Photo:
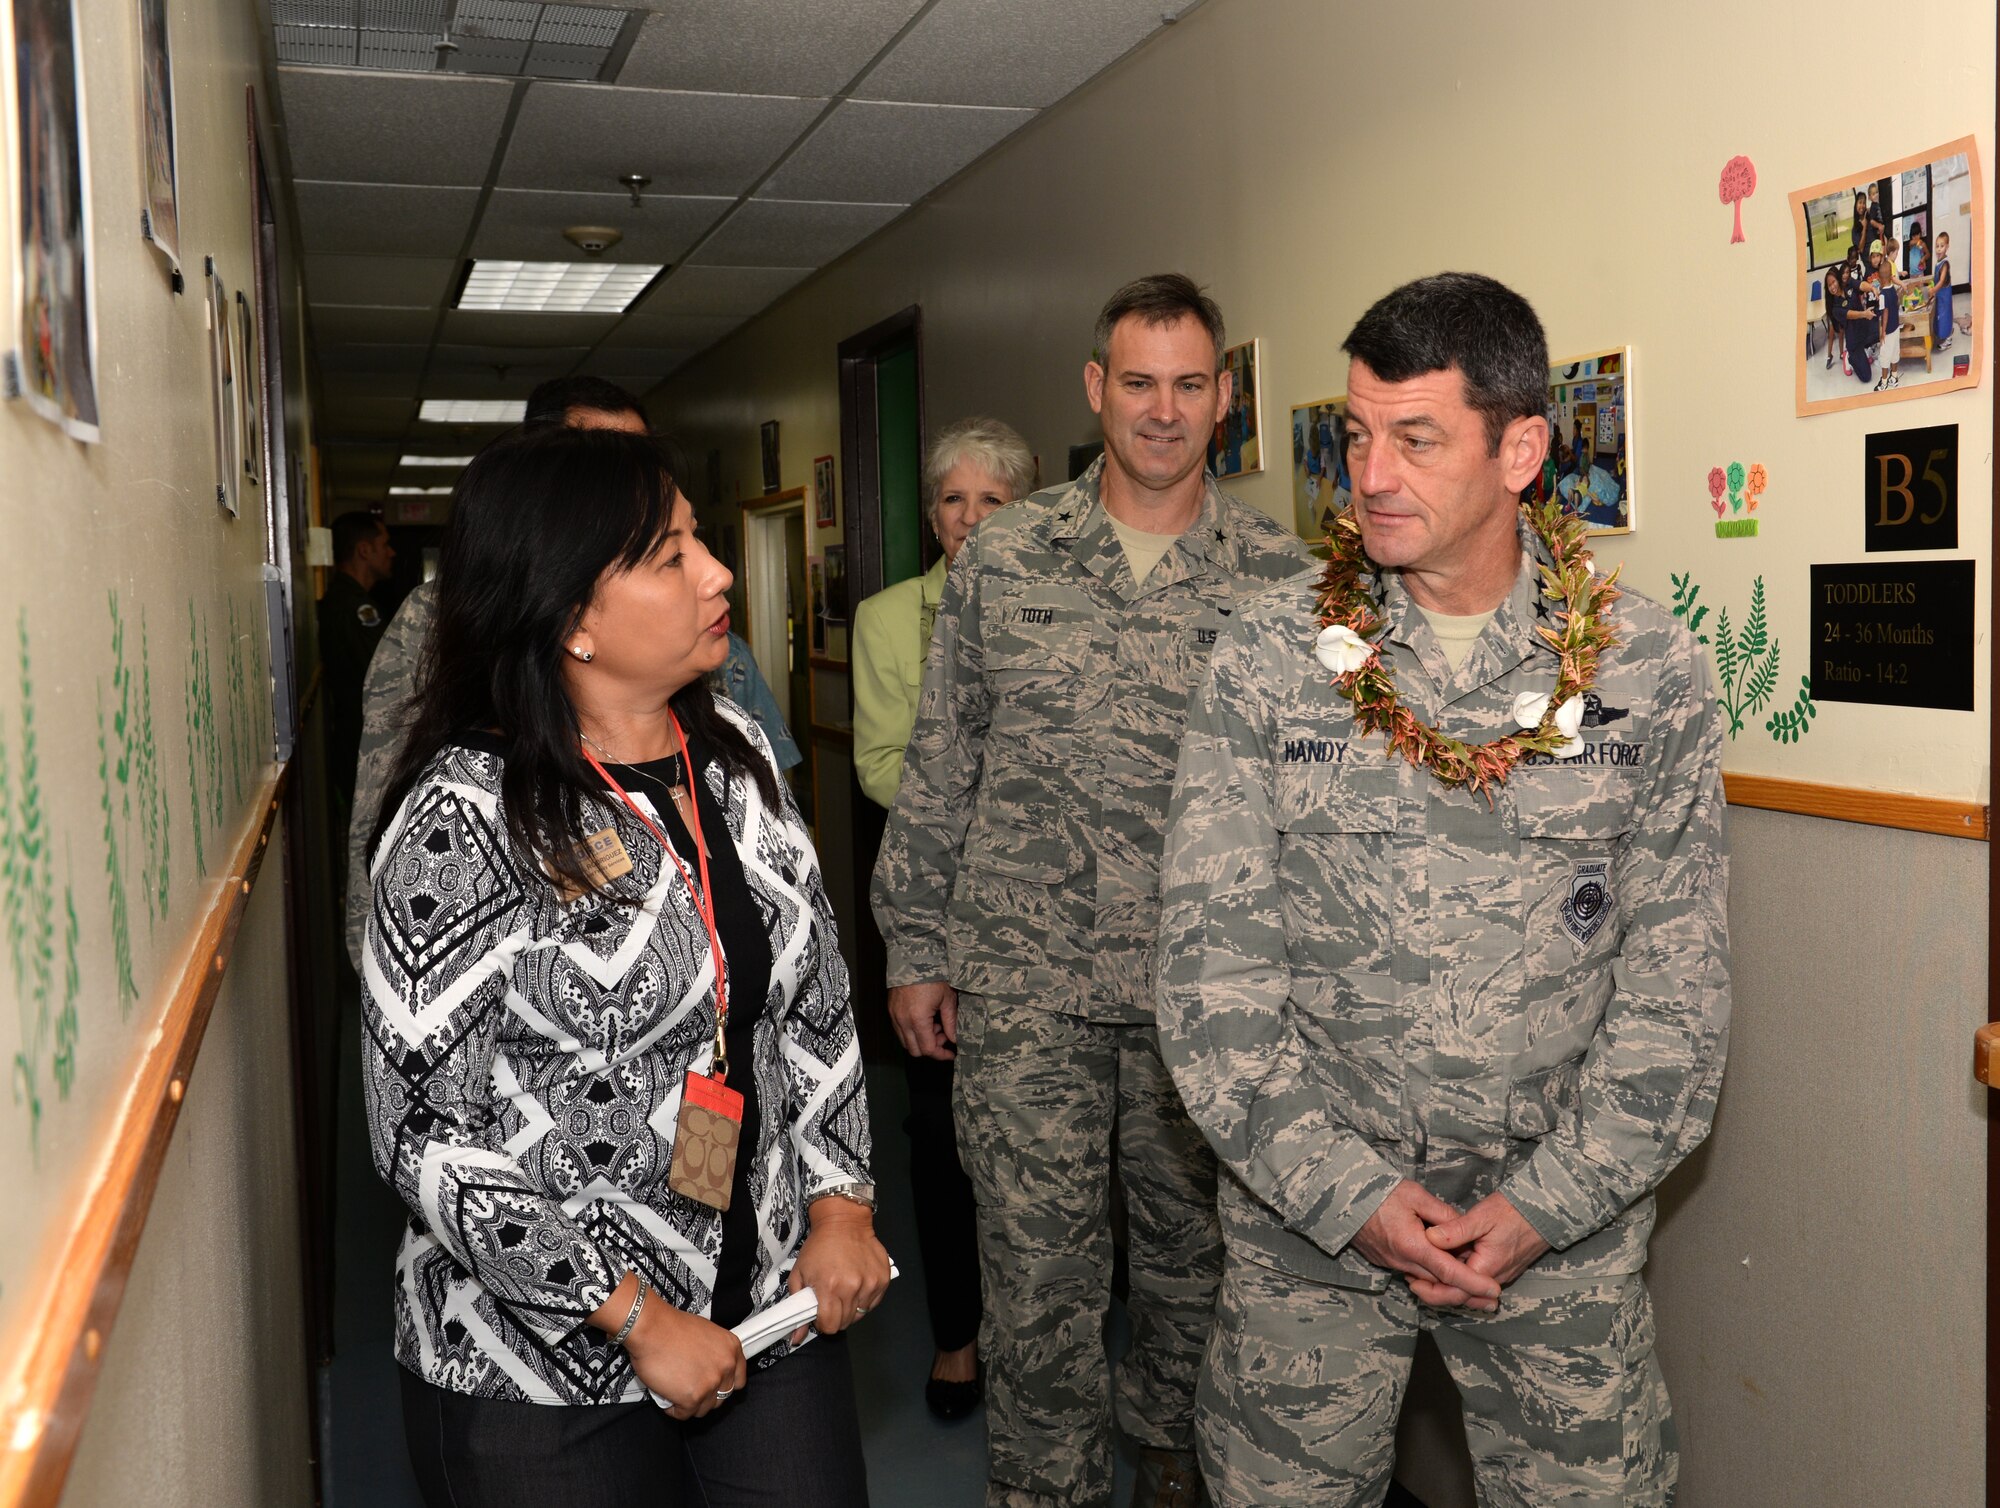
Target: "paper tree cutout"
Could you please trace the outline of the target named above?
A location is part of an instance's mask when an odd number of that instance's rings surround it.
[[[1730,159],[1723,168],[1719,182],[1719,198],[1721,202],[1734,204],[1734,223],[1731,244],[1745,241],[1741,221],[1741,202],[1755,192],[1757,180],[1754,166],[1746,156],[1739,155]]]

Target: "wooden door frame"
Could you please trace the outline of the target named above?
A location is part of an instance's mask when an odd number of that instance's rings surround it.
[[[1985,1471],[1987,1508],[2000,1508],[2000,1329],[1994,1318],[2000,1311],[2000,1091],[1989,1086],[1987,1093],[1988,1139],[1986,1250],[1986,1389]],[[1988,870],[1988,956],[1987,1021],[2000,1021],[2000,913],[2000,844],[1991,833],[1992,796],[1989,773]],[[1988,568],[1989,613],[2000,614],[2000,582],[1996,582],[1996,567],[2000,567],[2000,473],[1995,474],[1992,487]],[[1989,617],[1989,771],[1993,750],[2000,747],[2000,647],[1992,641],[1991,627],[2000,617]],[[1994,427],[2000,433],[2000,379],[1996,379],[1991,353],[1974,352],[1976,358],[1986,361]],[[2000,323],[1989,314],[1985,326],[1989,342]],[[1976,304],[1972,313],[1976,332],[1981,311]],[[1996,43],[1996,72],[2000,72],[2000,43]],[[2000,107],[1996,107],[1995,130],[2000,134]],[[1985,297],[1990,311],[1991,291]]]

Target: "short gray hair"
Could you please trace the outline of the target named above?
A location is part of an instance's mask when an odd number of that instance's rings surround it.
[[[1180,273],[1162,273],[1137,279],[1116,291],[1101,310],[1094,332],[1093,358],[1101,365],[1108,365],[1108,346],[1114,328],[1125,318],[1135,316],[1151,326],[1166,326],[1186,317],[1196,320],[1211,337],[1215,352],[1215,370],[1219,373],[1225,365],[1226,335],[1222,313],[1214,300],[1192,279]]]
[[[925,517],[933,523],[946,476],[961,462],[968,462],[1000,480],[1008,502],[1025,497],[1033,489],[1035,460],[1024,438],[1008,424],[993,418],[976,416],[956,421],[942,428],[926,453],[922,476]]]

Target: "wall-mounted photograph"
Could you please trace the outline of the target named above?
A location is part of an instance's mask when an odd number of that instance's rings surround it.
[[[241,456],[242,450],[237,392],[236,352],[232,329],[232,308],[230,298],[211,260],[206,277],[212,382],[212,425],[216,456],[216,502],[233,516],[240,512]]]
[[[779,491],[781,478],[779,439],[779,420],[765,420],[760,428],[760,450],[762,473],[762,490],[766,493]]]
[[[1224,368],[1232,377],[1232,390],[1228,406],[1215,427],[1209,450],[1209,466],[1219,480],[1264,471],[1261,441],[1260,343],[1256,338],[1225,349]]]
[[[1591,534],[1629,534],[1636,526],[1634,491],[1631,349],[1620,347],[1557,359],[1550,364],[1546,415],[1550,428],[1550,446],[1541,475],[1524,495],[1535,502],[1555,494],[1567,511],[1583,517]]]
[[[100,439],[96,382],[95,319],[89,181],[78,34],[71,0],[7,0],[0,7],[0,58],[4,58],[5,152],[14,189],[10,212],[16,268],[4,375],[0,373],[0,393],[24,399],[32,410],[81,441]]]
[[[1291,414],[1294,527],[1302,538],[1314,544],[1324,540],[1330,531],[1333,517],[1348,505],[1352,493],[1345,462],[1344,394],[1292,407]]]
[[[814,458],[813,467],[813,481],[815,520],[816,526],[829,527],[836,522],[836,493],[834,457],[830,454]]]
[[[248,300],[240,290],[234,294],[237,347],[240,359],[237,373],[238,411],[243,473],[249,482],[259,484],[262,459],[262,425],[260,411],[261,368],[259,360],[259,330]]]
[[[828,639],[825,612],[826,594],[824,561],[819,557],[809,557],[808,562],[808,580],[810,632],[810,653],[815,656],[825,655]]]
[[[179,240],[176,124],[166,0],[138,0],[142,99],[141,116],[145,201],[141,214],[141,235],[161,252],[172,270],[179,272]]]
[[[1976,351],[1972,279],[1984,256],[1986,202],[1974,139],[1968,136],[1923,153],[1862,169],[1790,194],[1797,249],[1796,412],[1802,416],[1923,396],[1978,384],[1986,356]]]

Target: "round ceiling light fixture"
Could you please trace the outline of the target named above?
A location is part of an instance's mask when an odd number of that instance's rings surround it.
[[[588,257],[598,257],[622,239],[622,233],[615,228],[600,226],[574,226],[565,229],[562,233],[564,237],[575,245]]]

